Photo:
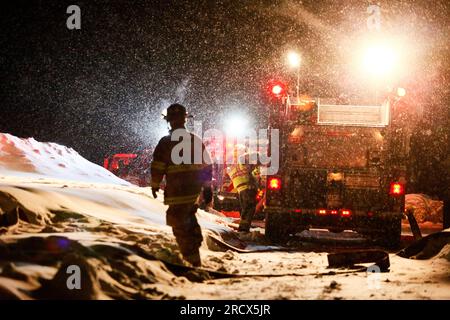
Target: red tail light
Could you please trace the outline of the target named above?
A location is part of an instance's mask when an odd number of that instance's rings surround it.
[[[281,179],[277,177],[273,177],[269,179],[268,184],[268,188],[272,190],[280,190],[281,188]]]
[[[327,210],[325,209],[320,209],[316,212],[318,212],[318,214],[322,215],[326,215],[327,214]]]
[[[346,209],[342,209],[341,212],[341,216],[346,217],[352,216],[351,215],[351,211]]]
[[[405,191],[404,189],[404,185],[400,183],[396,182],[392,182],[390,185],[390,195],[394,196],[398,196],[403,195]]]
[[[338,210],[332,210],[329,212],[333,215],[337,215],[338,214]]]

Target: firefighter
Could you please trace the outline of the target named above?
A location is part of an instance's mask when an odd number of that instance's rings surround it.
[[[203,239],[200,228],[195,215],[198,207],[197,200],[202,191],[203,200],[207,203],[212,202],[212,193],[211,184],[212,176],[211,161],[200,138],[186,130],[185,123],[188,115],[185,107],[179,104],[172,104],[167,109],[165,120],[169,123],[171,128],[168,135],[160,140],[154,151],[151,166],[151,185],[153,197],[157,198],[157,192],[164,175],[166,179],[166,185],[164,189],[164,204],[169,206],[166,212],[166,224],[170,225],[184,259],[194,266],[201,266],[199,248]],[[201,152],[200,156],[195,157],[195,153]],[[178,148],[182,142],[183,149]],[[183,161],[178,161],[180,156]],[[188,157],[182,157],[188,153]]]
[[[238,192],[241,211],[241,217],[238,231],[246,233],[249,232],[252,220],[255,213],[257,202],[256,198],[257,192],[257,182],[253,174],[255,171],[255,165],[250,164],[250,155],[247,153],[237,158],[234,165],[228,168],[228,174],[232,181],[234,187]]]

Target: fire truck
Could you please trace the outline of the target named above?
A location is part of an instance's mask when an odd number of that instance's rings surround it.
[[[285,243],[292,235],[311,228],[326,229],[337,234],[346,230],[355,231],[384,246],[399,246],[401,231],[401,221],[403,217],[405,205],[405,192],[407,177],[408,142],[409,130],[403,130],[403,123],[400,116],[396,114],[396,107],[401,99],[392,94],[380,105],[364,103],[354,104],[344,103],[332,99],[280,97],[270,108],[270,130],[278,129],[280,138],[279,146],[280,168],[276,174],[267,177],[265,211],[265,234],[272,242]]]
[[[151,154],[151,150],[145,150],[141,152],[131,153],[118,153],[104,158],[103,167],[119,177],[131,183],[141,187],[149,186],[150,182],[150,172]]]

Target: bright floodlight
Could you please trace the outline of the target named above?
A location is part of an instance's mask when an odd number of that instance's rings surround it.
[[[395,65],[396,61],[396,56],[394,51],[390,48],[385,46],[381,45],[377,46],[368,47],[364,54],[363,63],[365,69],[372,74],[377,76],[386,75],[392,71]]]
[[[291,67],[297,68],[299,67],[301,62],[301,58],[299,54],[295,52],[292,51],[288,53],[288,61]]]
[[[225,120],[225,131],[228,136],[233,136],[238,137],[244,135],[248,130],[248,119],[244,118],[246,117],[242,115],[234,115]]]
[[[406,90],[403,88],[399,87],[397,90],[397,95],[400,97],[404,97],[406,94]]]

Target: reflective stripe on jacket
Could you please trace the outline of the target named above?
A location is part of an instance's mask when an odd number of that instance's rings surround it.
[[[238,163],[231,167],[228,173],[233,183],[234,187],[239,193],[249,188],[251,183],[249,174],[247,166],[243,164]]]
[[[181,141],[171,141],[171,135],[163,137],[159,142],[153,154],[153,160],[151,164],[151,188],[158,188],[164,176],[166,177],[166,186],[164,192],[164,203],[167,205],[172,205],[194,203],[197,199],[201,191],[202,186],[212,181],[212,168],[210,159],[200,138],[193,134],[186,131],[187,136],[191,138],[190,149],[191,160],[187,163],[175,164],[172,159],[172,151]],[[202,163],[197,164],[193,162],[195,159],[194,152],[202,152],[200,159]],[[201,146],[201,150],[195,150],[195,146]]]

